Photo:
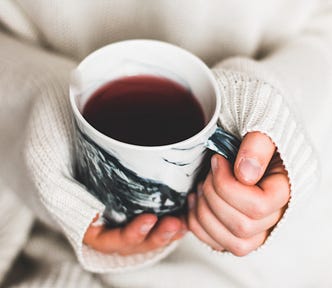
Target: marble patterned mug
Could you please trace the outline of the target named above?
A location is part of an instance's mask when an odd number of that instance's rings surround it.
[[[105,204],[104,219],[111,226],[119,226],[125,224],[137,215],[144,213],[154,213],[159,216],[182,213],[185,211],[187,194],[204,175],[209,164],[209,159],[212,151],[221,154],[232,162],[235,160],[240,141],[218,126],[219,113],[222,103],[222,96],[212,72],[198,57],[179,47],[163,42],[152,40],[128,40],[111,44],[101,48],[85,58],[74,71],[70,87],[70,101],[75,123],[75,175],[79,181],[85,185],[89,192]],[[190,90],[200,105],[204,114],[205,122],[203,129],[191,137],[176,143],[158,146],[142,146],[125,143],[109,137],[95,129],[82,115],[84,107],[94,92],[107,83],[114,80],[133,75],[148,75],[167,78]]]

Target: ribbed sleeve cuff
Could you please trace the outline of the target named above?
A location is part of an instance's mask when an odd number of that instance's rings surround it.
[[[269,242],[273,235],[287,218],[293,207],[305,197],[317,183],[319,176],[318,161],[316,157],[309,138],[308,138],[295,113],[287,100],[288,94],[274,85],[278,85],[278,79],[274,79],[270,72],[265,71],[261,64],[251,60],[237,58],[220,64],[213,69],[216,78],[222,93],[222,109],[220,115],[220,121],[224,129],[241,138],[248,132],[257,131],[264,133],[270,137],[275,144],[287,171],[291,188],[290,194],[290,199],[285,213],[270,235],[265,244]]]
[[[84,235],[92,220],[97,214],[101,215],[104,209],[104,205],[97,200],[77,184],[71,180],[61,179],[57,179],[51,187],[40,186],[41,196],[42,201],[56,221],[65,233],[73,247],[79,261],[83,268],[89,271],[97,273],[117,273],[139,269],[148,266],[152,265],[167,256],[177,246],[175,242],[166,247],[143,254],[136,254],[128,256],[123,256],[116,254],[103,254],[83,244]],[[60,197],[54,197],[55,194],[59,194]],[[57,193],[54,189],[58,189]]]
[[[83,244],[84,235],[92,220],[97,214],[102,215],[105,208],[103,204],[96,199],[77,183],[72,180],[65,177],[61,178],[58,177],[51,180],[52,172],[43,168],[44,177],[48,174],[48,181],[44,181],[38,184],[38,188],[41,200],[56,222],[62,229],[72,245],[79,261],[83,268],[89,271],[99,273],[117,273],[142,268],[153,264],[159,261],[168,255],[176,246],[176,242],[166,247],[143,254],[137,254],[129,256],[123,256],[116,254],[103,254]]]

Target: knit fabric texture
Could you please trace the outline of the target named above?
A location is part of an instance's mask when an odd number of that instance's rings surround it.
[[[73,124],[68,95],[70,74],[82,58],[103,45],[119,40],[133,38],[150,38],[172,42],[191,51],[203,59],[212,68],[222,95],[222,108],[220,112],[220,122],[224,129],[241,138],[251,131],[259,131],[269,136],[275,144],[287,171],[291,188],[291,197],[284,215],[258,252],[267,248],[283,225],[291,218],[294,207],[302,204],[313,192],[319,178],[319,160],[315,151],[320,145],[318,134],[306,128],[317,127],[318,122],[305,120],[311,118],[312,90],[326,100],[331,93],[332,57],[332,5],[327,1],[289,2],[267,1],[271,4],[249,3],[242,1],[237,3],[205,1],[210,10],[204,10],[199,1],[183,1],[177,5],[164,1],[157,1],[149,6],[143,5],[142,15],[135,12],[141,6],[134,1],[93,1],[80,4],[76,1],[34,0],[24,1],[0,1],[0,64],[0,132],[1,178],[0,197],[11,203],[11,193],[16,193],[29,210],[25,207],[8,221],[8,225],[0,232],[10,239],[16,238],[15,246],[7,251],[0,250],[0,254],[9,259],[5,264],[0,266],[0,277],[4,277],[27,239],[35,216],[44,227],[64,234],[73,248],[80,265],[87,271],[101,273],[114,273],[130,271],[156,263],[170,254],[180,243],[174,243],[162,249],[143,254],[128,256],[102,254],[83,244],[83,237],[93,218],[102,214],[105,206],[88,192],[85,187],[73,178]],[[49,287],[59,287],[69,278],[80,274],[81,268],[72,261],[68,265],[70,273],[63,267],[37,281],[35,285],[49,281],[47,277],[55,277],[57,285]],[[86,274],[85,283],[92,283],[90,287],[103,285],[90,274]],[[16,222],[23,223],[21,234],[16,236],[13,228]],[[229,17],[230,11],[235,11],[234,22]],[[145,19],[160,19],[153,25]],[[180,11],[190,7],[188,15]],[[8,210],[9,216],[12,210],[9,203]],[[246,11],[246,17],[238,11]],[[296,56],[303,60],[298,64]],[[124,18],[129,19],[125,26]],[[92,10],[95,16],[91,18]]]

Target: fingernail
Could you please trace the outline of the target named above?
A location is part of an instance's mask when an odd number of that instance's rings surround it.
[[[91,226],[95,227],[99,227],[104,225],[105,224],[103,218],[104,217],[99,217],[96,221],[91,224]]]
[[[211,168],[213,173],[215,173],[218,168],[218,161],[217,157],[213,156],[211,159]]]
[[[140,228],[140,233],[142,234],[146,234],[151,230],[154,225],[154,223],[147,223],[143,224]]]
[[[179,231],[166,231],[168,232],[164,232],[162,236],[164,240],[169,240],[173,238],[177,233]]]
[[[254,158],[243,158],[240,160],[239,167],[239,171],[244,180],[249,182],[256,181],[257,181],[261,171],[261,166],[259,162]]]

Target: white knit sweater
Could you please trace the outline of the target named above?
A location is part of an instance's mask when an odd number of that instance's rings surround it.
[[[81,265],[88,271],[104,273],[111,272],[126,272],[129,278],[125,274],[100,276],[103,282],[120,287],[214,287],[221,284],[231,287],[279,287],[275,269],[288,275],[287,281],[297,287],[313,279],[328,287],[332,280],[325,273],[305,265],[307,255],[320,263],[323,251],[314,256],[308,252],[308,241],[301,242],[302,237],[308,239],[301,218],[312,224],[311,231],[317,228],[314,214],[330,211],[324,205],[331,197],[318,192],[319,157],[323,164],[332,159],[326,145],[332,142],[332,117],[330,112],[332,105],[332,1],[304,0],[235,1],[193,0],[168,1],[164,0],[107,0],[1,0],[0,5],[0,161],[0,190],[18,194],[23,201],[39,219],[51,228],[62,231],[71,244]],[[145,254],[125,257],[101,254],[82,244],[83,235],[94,216],[103,211],[104,206],[72,178],[72,124],[68,100],[68,75],[81,59],[99,47],[116,41],[132,38],[149,38],[171,42],[191,51],[212,67],[224,96],[220,120],[225,129],[241,137],[249,131],[261,131],[270,136],[278,148],[288,173],[291,185],[291,198],[286,212],[261,249],[242,259],[229,255],[212,253],[190,236],[165,260],[145,270],[150,272],[149,280],[133,270],[158,262],[176,248],[176,243],[166,248]],[[31,216],[17,218],[16,213],[6,211],[26,228],[3,235],[21,235],[17,252],[24,246],[31,224]],[[304,260],[300,265],[305,273],[289,273],[273,261],[287,262],[282,267],[292,266],[297,256]],[[42,278],[35,274],[34,283],[54,283],[49,287],[57,287],[57,274],[50,274],[53,280],[46,282],[44,273]],[[311,245],[327,248],[318,242],[324,237],[323,243],[332,237],[329,228]],[[332,184],[324,169],[321,190],[325,191]],[[56,243],[46,244],[46,237],[43,246],[57,252]],[[80,277],[67,276],[74,282],[67,287],[76,287]],[[159,279],[167,275],[177,275],[162,284]],[[197,273],[191,281],[189,271]],[[3,270],[10,269],[10,260]],[[16,253],[9,254],[12,260]],[[291,257],[287,261],[282,255]],[[313,273],[312,277],[305,271]]]

